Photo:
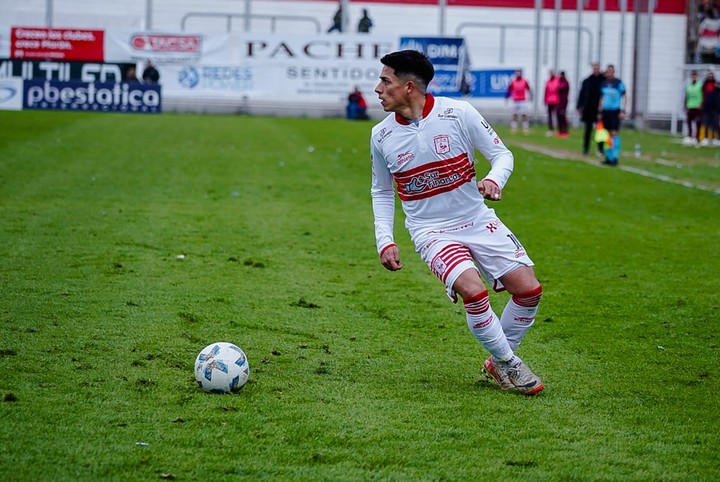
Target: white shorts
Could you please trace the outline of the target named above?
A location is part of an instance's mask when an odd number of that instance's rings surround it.
[[[512,108],[512,113],[515,114],[527,114],[529,110],[527,101],[513,101]]]
[[[521,244],[514,235],[497,217],[493,209],[487,209],[479,218],[464,225],[442,230],[431,231],[417,238],[416,249],[433,273],[445,284],[447,294],[454,303],[458,299],[452,287],[459,276],[468,269],[476,269],[491,286],[494,291],[503,291],[504,287],[500,281],[503,276],[521,267],[534,265]]]

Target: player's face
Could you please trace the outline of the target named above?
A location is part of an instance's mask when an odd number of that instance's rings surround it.
[[[375,89],[384,111],[389,112],[396,112],[407,105],[407,82],[400,79],[396,76],[393,69],[384,65],[380,75],[380,80]]]

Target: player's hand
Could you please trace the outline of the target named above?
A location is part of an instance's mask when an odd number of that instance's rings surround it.
[[[478,189],[485,199],[493,201],[500,201],[502,198],[502,191],[500,187],[492,181],[486,179],[478,182]]]
[[[402,269],[403,266],[400,260],[399,248],[396,246],[391,246],[381,253],[380,259],[383,266],[387,269],[391,271],[396,271]]]

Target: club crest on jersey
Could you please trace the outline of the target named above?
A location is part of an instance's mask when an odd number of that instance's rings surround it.
[[[449,135],[438,135],[433,138],[434,143],[435,151],[438,155],[442,155],[446,154],[450,151],[449,140]]]
[[[432,270],[439,276],[445,275],[444,274],[447,269],[447,266],[443,260],[438,256],[436,256],[432,261]]]

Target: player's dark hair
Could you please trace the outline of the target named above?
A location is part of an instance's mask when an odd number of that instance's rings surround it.
[[[413,76],[425,83],[423,87],[427,87],[433,78],[435,72],[432,64],[428,58],[421,52],[414,50],[402,50],[388,53],[380,59],[382,64],[395,70],[395,75],[399,77],[408,76]]]

